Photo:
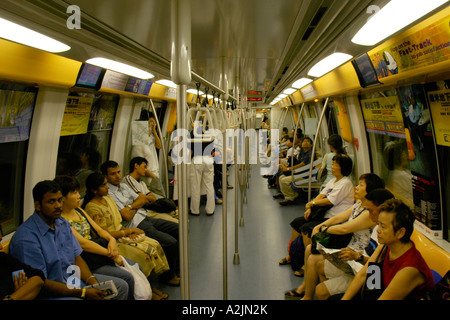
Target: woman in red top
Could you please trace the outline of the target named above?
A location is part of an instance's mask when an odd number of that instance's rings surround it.
[[[410,209],[400,200],[393,199],[387,201],[379,207],[380,214],[378,221],[378,241],[380,244],[366,265],[357,274],[344,295],[342,299],[347,300],[351,299],[357,295],[362,287],[366,282],[374,285],[378,283],[383,285],[380,300],[419,299],[433,288],[434,284],[432,273],[419,251],[415,247],[414,243],[409,239],[414,229],[414,215]],[[380,270],[376,268],[371,268],[368,275],[368,271],[369,265],[379,261]]]

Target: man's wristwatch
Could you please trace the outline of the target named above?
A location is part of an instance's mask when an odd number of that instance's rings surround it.
[[[364,255],[362,254],[358,255],[360,256],[354,261],[358,262],[362,262],[364,259]]]
[[[131,209],[132,211],[133,209],[131,205],[127,205],[127,207]]]

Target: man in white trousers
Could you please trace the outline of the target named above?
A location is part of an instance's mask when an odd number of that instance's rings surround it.
[[[214,214],[215,208],[214,175],[214,160],[212,156],[214,148],[213,139],[207,138],[203,136],[205,134],[201,122],[195,124],[194,129],[190,134],[191,142],[188,144],[191,150],[192,158],[190,168],[190,180],[191,184],[190,188],[191,192],[190,215],[200,215],[200,205],[201,191],[205,189],[207,200],[205,209],[207,215],[210,216]]]

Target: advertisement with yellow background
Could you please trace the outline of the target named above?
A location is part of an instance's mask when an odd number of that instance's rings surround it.
[[[433,119],[434,130],[437,144],[450,147],[450,90],[449,89],[445,90],[428,92],[428,98]]]
[[[450,17],[447,16],[396,42],[388,46],[369,53],[371,59],[379,79],[406,71],[434,64],[440,62],[450,60]]]
[[[87,132],[92,104],[93,104],[93,98],[87,97],[69,96],[65,108],[61,130],[61,136],[83,134]]]
[[[401,111],[399,100],[397,96],[391,96],[389,97],[382,97],[370,99],[365,99],[361,100],[361,104],[362,108],[367,131],[382,134],[405,138],[404,123]]]

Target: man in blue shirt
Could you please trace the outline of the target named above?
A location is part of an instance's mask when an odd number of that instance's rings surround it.
[[[19,227],[12,238],[9,247],[9,252],[13,257],[34,268],[42,271],[46,278],[43,289],[44,295],[54,297],[67,297],[93,299],[101,299],[106,294],[98,289],[75,288],[86,284],[90,285],[109,280],[113,280],[118,290],[118,295],[115,299],[127,299],[128,293],[128,284],[121,279],[98,274],[93,275],[81,255],[82,249],[72,232],[69,223],[61,217],[63,198],[60,187],[55,181],[40,181],[33,189],[33,195],[35,207],[35,213]],[[75,270],[79,270],[79,278],[76,278]]]

